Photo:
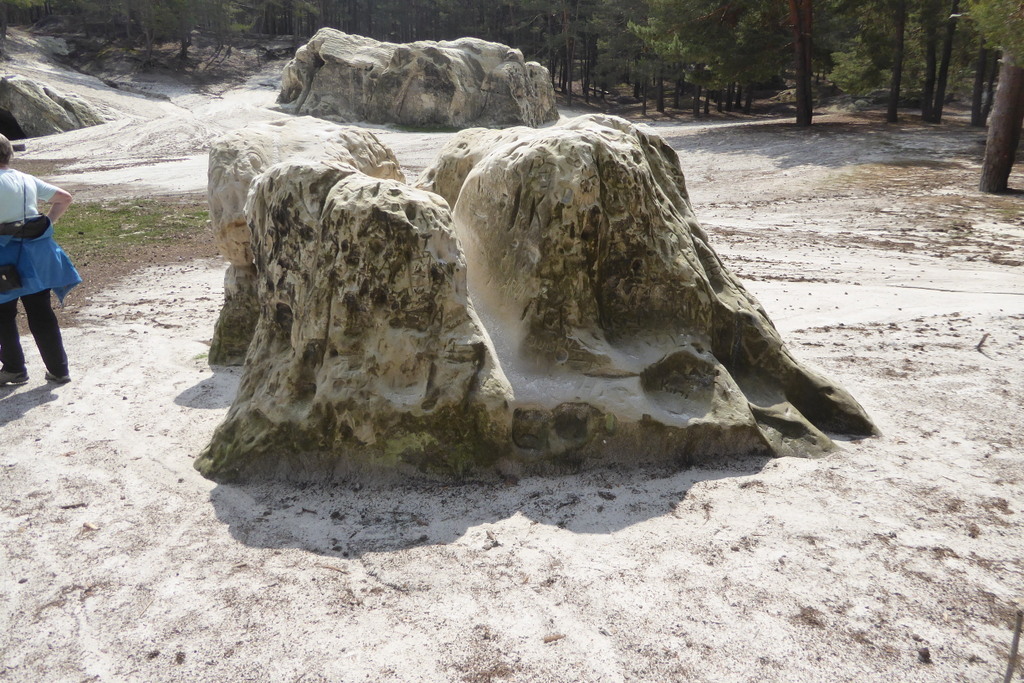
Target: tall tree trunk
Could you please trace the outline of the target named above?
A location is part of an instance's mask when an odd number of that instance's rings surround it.
[[[574,49],[574,40],[570,33],[570,20],[569,9],[565,8],[563,15],[563,27],[565,38],[565,57],[566,61],[565,80],[566,103],[567,107],[572,105],[572,83],[573,71]]]
[[[972,93],[971,122],[971,127],[984,127],[985,123],[985,119],[983,115],[983,110],[985,90],[985,81],[988,64],[988,50],[983,44],[979,49],[976,63],[974,84]]]
[[[930,121],[932,117],[932,111],[934,100],[935,85],[937,65],[937,39],[934,29],[930,28],[926,36],[925,43],[925,50],[926,68],[922,94],[922,119],[926,121]]]
[[[906,0],[898,0],[896,8],[895,25],[894,57],[887,115],[887,122],[892,123],[898,122],[898,111],[901,88],[905,48]]]
[[[673,102],[673,106],[676,110],[680,109],[681,103],[681,96],[684,85],[684,79],[680,77],[675,82],[674,97]]]
[[[695,80],[693,96],[693,115],[695,119],[699,119],[701,116],[701,98],[704,87],[698,84],[706,68],[704,64],[698,64],[695,69]]]
[[[752,111],[753,93],[753,89],[752,85],[747,84],[749,85],[745,88],[746,96],[743,109],[743,113],[749,115]]]
[[[1017,66],[1009,55],[1004,54],[1002,66],[988,133],[979,190],[992,193],[1007,191],[1009,176],[1012,170],[1024,123],[1024,67]]]
[[[0,57],[6,56],[6,44],[8,28],[8,8],[6,2],[0,2]]]
[[[666,108],[665,101],[664,77],[662,71],[662,66],[659,64],[657,71],[656,93],[657,101],[656,107],[658,112],[664,113]]]
[[[591,67],[592,63],[591,52],[591,42],[588,37],[584,39],[583,43],[584,47],[584,52],[581,64],[581,88],[585,103],[590,104],[591,76]]]
[[[802,126],[811,126],[813,114],[813,94],[811,85],[813,48],[812,41],[812,0],[789,0],[790,12],[790,20],[792,25],[794,45],[796,84],[796,124]]]
[[[552,79],[553,86],[560,88],[560,83],[556,83],[556,79],[560,79],[561,72],[558,71],[561,52],[554,38],[556,34],[555,27],[554,13],[547,13],[547,31],[544,35],[550,38],[543,42],[544,48],[547,58],[548,66]]]
[[[991,54],[988,70],[988,78],[982,113],[983,122],[988,120],[994,102],[995,86],[999,70],[1001,55],[1000,50],[990,50]]]
[[[956,21],[959,5],[959,0],[952,0],[951,4],[950,15],[946,23],[946,31],[944,39],[941,60],[938,73],[934,103],[931,109],[931,116],[928,120],[933,123],[941,122],[942,115],[946,93],[950,63],[951,59],[956,26]]]

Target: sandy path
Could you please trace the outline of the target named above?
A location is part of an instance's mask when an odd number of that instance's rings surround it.
[[[761,300],[796,353],[851,389],[883,430],[883,437],[848,443],[825,459],[743,459],[683,472],[606,470],[550,479],[529,478],[515,486],[414,484],[384,486],[342,482],[312,487],[214,485],[190,467],[230,403],[239,373],[207,367],[204,357],[221,296],[222,263],[198,261],[142,271],[95,300],[66,334],[75,382],[63,387],[46,386],[30,350],[31,383],[0,392],[0,680],[23,681],[908,681],[997,680],[1003,673],[1015,601],[1024,597],[1024,270],[1024,223],[1021,197],[988,198],[975,193],[977,134],[961,126],[889,128],[838,121],[807,137],[777,123],[659,127],[681,154],[696,208],[724,256]],[[262,106],[270,91],[255,84],[215,101],[180,92],[142,116],[114,92],[102,94],[138,120],[31,143],[33,159],[92,150],[92,169],[65,178],[80,197],[114,191],[195,192],[205,186],[205,156],[195,150],[220,129],[279,114]],[[446,138],[387,131],[382,136],[413,174]],[[104,89],[53,70],[67,88]],[[175,165],[157,164],[163,139]],[[138,130],[144,144],[115,147]]]

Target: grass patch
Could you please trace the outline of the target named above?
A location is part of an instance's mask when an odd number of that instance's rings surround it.
[[[56,228],[56,236],[60,244],[77,258],[106,257],[117,257],[144,246],[158,246],[193,238],[206,231],[209,218],[206,202],[181,203],[148,199],[125,199],[115,201],[74,203],[60,220]]]
[[[396,124],[392,123],[387,127],[400,132],[413,133],[456,133],[463,129],[441,124],[421,124],[417,125],[405,124]]]
[[[22,172],[44,179],[48,177],[60,174],[64,168],[74,163],[74,159],[59,159],[49,160],[26,159],[19,157],[17,152],[12,166]]]
[[[68,254],[83,278],[83,283],[69,294],[66,307],[56,310],[61,326],[76,324],[76,316],[81,307],[89,304],[93,297],[139,269],[217,256],[206,201],[197,197],[183,198],[157,197],[144,199],[134,198],[114,199],[103,201],[80,201],[73,203],[55,227],[55,238]]]

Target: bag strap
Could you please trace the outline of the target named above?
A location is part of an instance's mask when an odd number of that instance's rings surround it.
[[[23,199],[22,205],[23,211],[22,227],[27,220],[27,181],[22,173]],[[23,251],[25,241],[24,237],[17,238],[19,243],[18,250],[18,254],[14,263],[15,267],[20,263],[20,259]]]
[[[23,227],[27,217],[27,182],[23,174],[22,178],[23,192],[23,200],[22,204],[23,212],[23,221],[22,219]],[[20,238],[19,243],[18,255],[16,258],[15,265],[19,264],[24,246],[24,238]]]

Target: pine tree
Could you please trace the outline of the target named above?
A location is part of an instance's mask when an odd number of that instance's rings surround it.
[[[3,0],[0,4],[0,56],[6,55],[6,43],[10,9],[23,9],[40,6],[44,4],[45,0]]]
[[[789,41],[786,8],[779,3],[754,0],[723,2],[719,0],[650,0],[650,15],[646,24],[633,23],[633,32],[666,62],[687,65],[689,81],[697,86],[696,99],[701,88],[724,92],[736,84],[749,93],[752,86],[777,76],[787,63],[786,46]]]
[[[1024,3],[1019,0],[968,0],[969,10],[972,18],[978,25],[989,43],[1003,50],[1002,66],[988,133],[979,189],[984,192],[1006,192],[1024,124]]]

